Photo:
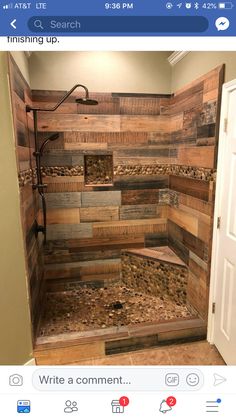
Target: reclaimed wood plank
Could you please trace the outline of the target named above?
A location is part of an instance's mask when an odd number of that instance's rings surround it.
[[[45,280],[56,278],[70,278],[77,277],[81,278],[85,275],[96,275],[109,273],[120,272],[121,267],[120,264],[121,262],[119,258],[117,259],[106,259],[91,261],[74,262],[53,264],[46,265],[45,270]]]
[[[121,194],[122,206],[125,205],[130,205],[149,204],[158,204],[159,200],[159,190],[157,189],[144,189],[142,190],[122,190]]]
[[[162,232],[155,233],[145,234],[145,247],[151,247],[164,246],[168,245],[168,232],[166,227],[166,230]]]
[[[154,204],[149,204],[151,205],[124,205],[120,207],[120,220],[124,220],[143,219],[148,219],[158,217],[162,218],[166,218],[167,216],[167,207],[166,205],[158,206]]]
[[[183,126],[183,112],[181,112],[174,115],[172,115],[169,122],[169,131],[172,132],[182,130]]]
[[[39,131],[49,131],[47,132],[56,131],[77,131],[110,132],[120,132],[120,115],[92,115],[88,114],[84,115],[74,114],[65,114],[62,119],[61,114],[53,114],[45,112],[39,112],[38,123],[38,127]]]
[[[189,195],[202,200],[207,201],[209,200],[209,182],[195,179],[178,176],[171,175],[170,178],[170,189]]]
[[[176,91],[175,94],[176,96],[186,91],[186,90],[191,88],[195,86],[193,85],[197,85],[204,82],[207,78],[215,77],[217,75],[221,72],[224,65],[221,65],[211,70],[206,74],[201,75],[201,76],[185,85],[181,88]]]
[[[79,192],[61,193],[57,192],[59,193],[46,193],[45,195],[48,208],[77,208],[81,207],[81,193]]]
[[[160,115],[160,98],[151,98],[145,97],[147,98],[127,97],[121,97],[120,100],[120,113],[126,115]]]
[[[182,205],[186,206],[198,211],[203,214],[210,216],[212,215],[212,204],[208,202],[202,200],[183,193],[179,193],[179,204]]]
[[[131,247],[143,247],[144,243],[144,233],[138,234],[130,234],[129,237],[123,237],[121,236],[112,238],[94,238],[96,237],[91,238],[75,239],[70,239],[66,241],[71,252],[76,251],[86,250],[90,251],[91,249],[95,250],[108,249],[121,249]],[[55,240],[53,244],[55,247]]]
[[[103,191],[99,192],[83,192],[81,193],[81,197],[82,207],[94,207],[119,206],[121,205],[121,192],[119,191]]]
[[[121,131],[133,131],[140,132],[138,131],[147,132],[157,131],[160,132],[169,132],[169,120],[168,116],[163,115],[157,116],[141,115],[137,116],[133,115],[121,115],[121,125],[120,127]]]
[[[161,175],[147,176],[146,175],[140,176],[141,175],[137,176],[131,175],[133,176],[116,176],[114,179],[114,187],[119,190],[139,190],[146,189],[144,190],[151,189],[163,189],[168,188],[169,180],[167,175],[165,176]]]
[[[165,164],[176,164],[176,158],[174,157],[118,157],[114,151],[114,166],[124,165],[127,166],[137,166],[135,165],[142,166],[154,165]]]
[[[47,221],[48,225],[59,224],[79,224],[80,222],[80,213],[78,208],[59,208],[61,209],[55,208],[49,208],[47,212]],[[42,223],[43,217],[42,210],[40,210],[39,217],[40,223]]]
[[[84,184],[84,181],[74,181],[75,178],[76,180],[76,175],[75,177],[71,177],[71,183],[63,180],[67,177],[59,176],[57,177],[52,177],[52,181],[48,182],[47,185],[47,190],[46,188],[47,193],[57,193],[76,192],[89,191],[93,191],[93,187]],[[54,182],[55,179],[61,180],[58,182]]]
[[[175,95],[173,101],[173,105],[171,105],[171,108],[172,114],[177,114],[193,108],[197,107],[202,103],[203,97],[203,85],[204,84],[200,83],[196,85],[192,87],[194,88],[187,89],[182,93],[178,95]]]
[[[148,142],[148,137],[149,133],[145,132],[94,132],[66,131],[64,134],[64,138],[65,144],[68,143],[105,143],[109,145],[120,144],[142,144]]]
[[[189,214],[188,213],[177,208],[170,207],[168,213],[168,219],[181,227],[185,229],[192,234],[197,237],[198,235],[198,219],[195,217]]]
[[[167,158],[170,157],[170,151],[169,147],[163,148],[146,146],[142,147],[136,146],[138,147],[131,147],[133,148],[128,147],[124,148],[124,149],[120,147],[114,152],[114,156],[117,158],[122,157],[132,157],[130,158],[139,157],[159,157],[163,157]],[[171,157],[176,157],[177,153],[175,149],[172,153]]]
[[[85,151],[81,150],[71,150],[57,149],[53,149],[51,150],[47,150],[42,157],[42,166],[71,166],[78,165],[83,166],[84,162],[84,155]]]
[[[201,147],[179,147],[178,151],[178,155],[177,164],[181,165],[185,165],[198,167],[213,168],[214,166],[214,146],[203,146]]]
[[[110,221],[119,220],[119,207],[112,206],[100,207],[96,207],[98,206],[94,207],[86,207],[80,208],[80,216],[81,222],[93,222],[106,221]]]
[[[47,228],[47,236],[48,240],[72,239],[75,238],[90,238],[93,236],[92,225],[91,223],[85,223],[81,224],[58,224],[48,225]]]
[[[196,217],[197,217],[198,220],[201,221],[207,225],[211,225],[212,219],[211,215],[209,215],[202,213],[202,212],[187,206],[182,204],[179,204],[178,207],[179,209],[189,213],[190,214]]]
[[[139,234],[143,233],[145,234],[149,233],[153,233],[166,230],[166,226],[167,220],[166,218],[162,218],[158,219],[138,220],[121,221],[110,223],[104,222],[106,223],[93,223],[93,234],[95,238],[101,238],[123,236],[127,236],[131,234]]]
[[[120,103],[119,98],[113,97],[111,93],[90,92],[90,97],[98,101],[98,105],[92,106],[90,107],[89,112],[90,114],[120,114]],[[52,107],[65,95],[66,91],[56,91],[50,90],[46,91],[40,90],[33,90],[33,95],[34,105],[41,107]],[[86,106],[75,103],[76,98],[84,96],[79,91],[75,91],[67,100],[67,101],[58,108],[56,112],[59,113],[73,113],[84,114],[88,113],[88,110]]]
[[[49,349],[50,350],[44,350],[34,351],[34,356],[36,360],[37,365],[68,365],[68,363],[72,364],[85,359],[94,358],[105,356],[105,343],[101,341],[102,342],[98,342],[86,344],[82,344],[74,345],[68,344],[68,346],[63,348],[54,348],[53,351]]]
[[[80,150],[84,151],[91,150],[97,151],[98,150],[107,150],[108,146],[107,143],[85,143],[74,142],[72,143],[66,142],[64,146],[64,149],[67,150]]]
[[[51,264],[62,263],[66,263],[84,261],[92,261],[106,259],[117,259],[121,257],[121,253],[122,249],[107,249],[95,250],[85,251],[82,247],[78,252],[74,252],[67,250],[62,250],[58,251],[54,249],[48,253],[44,253],[44,260],[46,265]]]

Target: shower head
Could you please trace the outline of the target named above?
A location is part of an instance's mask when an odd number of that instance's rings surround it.
[[[59,137],[59,133],[54,133],[56,134],[53,134],[49,137],[46,139],[49,141],[54,141],[58,139]]]
[[[98,101],[94,99],[90,99],[89,97],[84,97],[86,98],[80,98],[76,99],[76,103],[78,104],[87,105],[98,105]]]
[[[59,133],[54,133],[56,134],[53,134],[49,137],[46,139],[45,140],[42,144],[39,150],[39,154],[42,155],[45,147],[50,141],[54,141],[58,139],[59,137]]]

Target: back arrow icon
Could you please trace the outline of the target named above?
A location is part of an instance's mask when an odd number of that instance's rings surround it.
[[[14,19],[10,24],[15,30],[16,28],[15,22],[16,24],[16,19]]]

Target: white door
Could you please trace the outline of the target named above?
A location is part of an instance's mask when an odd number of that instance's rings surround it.
[[[212,295],[212,300],[215,304],[215,314],[212,315],[212,332],[213,342],[216,346],[227,364],[236,365],[236,80],[225,85],[223,89],[223,95],[219,144],[219,151],[217,177],[216,201],[214,231],[212,261],[213,264],[212,277],[214,288]],[[217,223],[218,216],[220,219]]]

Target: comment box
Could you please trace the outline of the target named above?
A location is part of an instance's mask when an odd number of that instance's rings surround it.
[[[32,381],[35,389],[41,391],[112,391],[117,390],[142,391],[166,391],[173,387],[177,391],[196,391],[202,389],[204,382],[204,377],[201,371],[195,368],[173,368],[175,369],[148,367],[133,367],[129,368],[125,367],[103,367],[102,369],[98,367],[88,367],[74,368],[43,368],[37,369],[33,374]]]

